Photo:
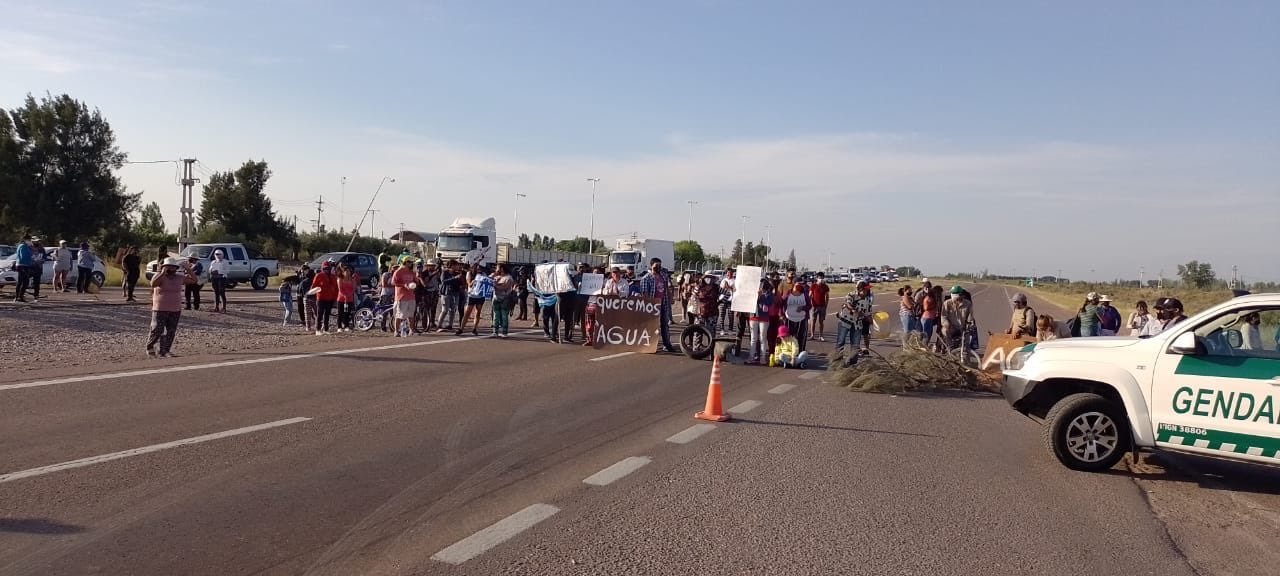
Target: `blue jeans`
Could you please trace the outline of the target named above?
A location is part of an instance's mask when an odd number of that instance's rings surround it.
[[[663,303],[660,307],[660,334],[663,348],[670,351],[674,351],[675,347],[671,344],[670,337],[670,325],[672,310],[671,305],[667,303]]]
[[[930,342],[934,333],[938,326],[938,323],[936,319],[923,319],[923,337],[926,344]]]

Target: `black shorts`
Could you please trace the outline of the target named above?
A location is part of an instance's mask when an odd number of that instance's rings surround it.
[[[485,298],[469,297],[466,303],[470,306],[483,306],[487,300]]]

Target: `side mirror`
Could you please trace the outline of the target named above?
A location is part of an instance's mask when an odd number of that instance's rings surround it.
[[[1187,355],[1195,355],[1203,353],[1203,348],[1194,332],[1188,331],[1178,336],[1169,347],[1169,352],[1174,354]]]

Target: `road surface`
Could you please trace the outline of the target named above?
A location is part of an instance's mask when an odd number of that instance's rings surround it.
[[[821,383],[818,372],[725,366],[725,406],[739,418],[714,426],[690,418],[704,401],[710,364],[675,356],[626,355],[547,342],[523,330],[508,341],[444,336],[320,340],[306,348],[123,364],[0,387],[0,574],[702,574],[1190,574],[1216,560],[1211,530],[1169,520],[1191,509],[1172,496],[1153,511],[1144,482],[1166,482],[1158,473],[1137,482],[1132,473],[1084,474],[1068,472],[1045,454],[1036,424],[1011,412],[1000,398],[962,394],[917,397],[856,394]],[[975,288],[981,326],[1001,325],[1009,315],[1005,288]],[[1251,487],[1275,482],[1265,475],[1254,484],[1232,487],[1269,507],[1275,496]]]

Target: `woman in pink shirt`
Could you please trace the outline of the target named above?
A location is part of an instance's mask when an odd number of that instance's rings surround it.
[[[356,280],[351,269],[344,264],[339,266],[337,303],[338,309],[338,332],[352,332],[356,284]]]
[[[156,357],[155,345],[159,342],[159,357],[169,357],[183,307],[183,297],[185,286],[196,283],[196,278],[188,267],[179,272],[182,261],[177,258],[169,257],[162,262],[161,272],[153,276],[151,281],[152,293],[152,319],[149,337],[146,347],[148,357]]]

